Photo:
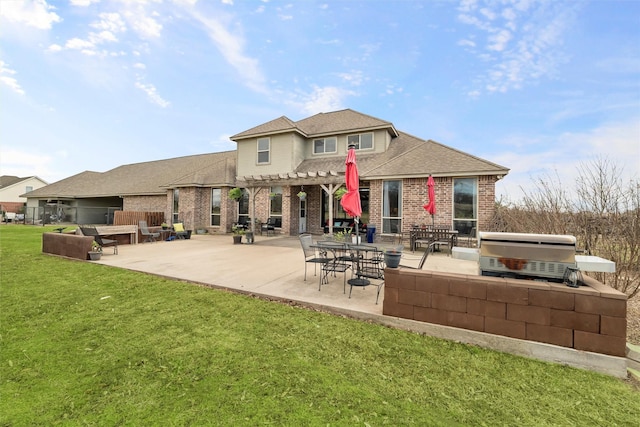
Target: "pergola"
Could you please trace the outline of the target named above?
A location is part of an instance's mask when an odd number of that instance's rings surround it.
[[[249,194],[251,214],[252,218],[255,218],[255,199],[258,193],[264,188],[268,188],[272,186],[292,186],[319,185],[328,196],[329,210],[329,233],[333,234],[333,213],[334,193],[345,184],[344,174],[333,170],[328,171],[300,172],[294,172],[279,174],[238,176],[235,181],[238,187],[245,188]],[[255,221],[251,221],[251,230],[255,233]]]

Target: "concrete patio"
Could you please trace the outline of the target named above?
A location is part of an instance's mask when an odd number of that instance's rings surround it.
[[[105,248],[103,256],[98,263],[175,279],[194,282],[214,287],[234,290],[268,298],[297,302],[335,312],[350,313],[355,317],[382,316],[383,290],[376,306],[376,287],[354,288],[350,299],[348,285],[344,294],[343,289],[343,276],[331,277],[329,284],[322,285],[322,289],[318,292],[319,276],[314,274],[315,264],[307,264],[307,281],[304,280],[304,257],[298,237],[267,236],[256,236],[254,244],[234,245],[230,235],[196,235],[187,240],[162,241],[119,246],[119,255],[113,255],[110,248]],[[453,259],[445,253],[429,254],[424,269],[472,274],[477,274],[477,262]],[[405,250],[402,264],[417,265],[422,253]],[[348,270],[347,279],[351,276]]]
[[[376,287],[354,288],[350,299],[348,284],[345,293],[343,289],[343,277],[340,273],[319,289],[319,276],[314,274],[314,264],[308,264],[307,281],[304,280],[304,256],[298,237],[270,236],[256,236],[254,244],[234,245],[231,235],[196,235],[187,240],[164,241],[119,246],[119,255],[114,255],[108,247],[100,260],[92,262],[200,284],[214,288],[226,289],[267,299],[296,304],[331,313],[368,321],[454,341],[461,342],[540,360],[563,364],[595,371],[622,378],[627,375],[625,358],[587,352],[536,342],[383,315],[384,287],[380,295],[380,301],[376,304]],[[478,262],[453,258],[444,253],[429,254],[423,269],[472,275],[478,275]],[[412,253],[406,246],[401,264],[418,265],[422,252]],[[393,245],[377,244],[382,247]]]

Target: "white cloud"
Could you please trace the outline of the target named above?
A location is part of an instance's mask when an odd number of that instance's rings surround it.
[[[170,103],[162,98],[159,94],[155,86],[151,84],[141,82],[139,79],[135,84],[136,88],[137,88],[145,92],[151,101],[156,104],[163,108],[169,107]]]
[[[65,46],[66,49],[81,50],[91,49],[95,47],[95,44],[92,42],[87,40],[83,40],[78,38],[73,38],[66,41]]]
[[[99,30],[108,31],[114,33],[120,33],[126,31],[126,25],[124,21],[119,13],[99,13],[99,20],[91,23],[90,26]]]
[[[456,43],[460,46],[471,47],[475,47],[476,45],[475,41],[464,39],[460,40]]]
[[[42,177],[51,175],[51,165],[54,164],[54,155],[34,154],[34,151],[23,151],[11,147],[3,143],[0,147],[0,157],[2,160],[2,175],[27,176],[37,176]]]
[[[302,107],[305,113],[311,115],[321,112],[325,112],[339,110],[345,108],[342,101],[349,95],[353,95],[353,92],[336,87],[320,87],[314,86],[312,93],[306,95]]]
[[[492,35],[488,37],[490,43],[487,47],[488,50],[497,51],[503,51],[512,37],[510,32],[503,29]]]
[[[0,60],[0,82],[7,86],[17,94],[24,95],[25,93],[21,86],[18,82],[16,78],[12,77],[13,75],[17,74],[15,70],[8,68],[4,62]]]
[[[119,41],[116,35],[126,31],[126,26],[121,16],[117,13],[100,13],[99,19],[89,24],[89,26],[98,30],[89,32],[86,40],[75,36],[65,42],[64,49],[77,50],[86,55],[90,56],[99,55],[121,56],[123,52],[111,52],[103,50],[101,51],[97,50],[98,46],[108,43],[116,43]],[[62,50],[61,45],[53,44],[47,49],[52,52],[58,52]]]
[[[244,52],[245,39],[240,35],[238,29],[232,32],[222,23],[220,19],[209,18],[197,12],[193,11],[193,17],[203,24],[208,35],[225,59],[238,73],[248,87],[257,92],[262,93],[268,93],[265,78],[259,66],[258,60],[247,56]]]
[[[0,17],[11,22],[22,24],[43,30],[51,29],[53,24],[63,21],[58,14],[52,11],[54,7],[47,4],[46,0],[34,0],[32,1],[3,1],[0,10]]]
[[[155,38],[160,37],[163,26],[154,18],[146,14],[146,10],[141,6],[134,11],[126,11],[124,15],[132,28],[137,32],[140,37],[145,38]]]
[[[583,132],[566,132],[561,134],[534,137],[528,136],[518,136],[505,138],[501,144],[510,148],[499,154],[487,154],[483,157],[511,169],[510,173],[497,185],[497,191],[512,200],[516,200],[523,196],[520,186],[526,189],[532,185],[532,179],[539,178],[550,175],[557,175],[570,193],[578,176],[578,167],[601,157],[609,159],[622,173],[621,177],[624,183],[631,179],[640,179],[640,116],[624,122],[609,122]]]
[[[475,46],[483,50],[473,51],[483,63],[487,63],[488,67],[485,72],[472,80],[479,82],[485,92],[503,92],[521,88],[529,83],[545,77],[554,77],[558,62],[565,60],[561,52],[562,38],[564,33],[570,26],[574,18],[574,4],[561,2],[539,3],[526,0],[518,1],[514,0],[501,2],[485,1],[462,1],[458,8],[458,21],[475,29],[477,34],[472,34],[457,44],[468,48],[467,40],[473,39]],[[480,92],[480,86],[470,90],[475,93]],[[485,41],[484,46],[480,42],[484,37]]]
[[[337,76],[341,78],[344,81],[354,86],[358,86],[362,85],[364,81],[363,72],[359,70],[354,70],[350,72],[337,73]]]
[[[89,6],[94,3],[98,3],[101,1],[99,0],[70,0],[70,4],[73,6],[80,7],[85,7]]]

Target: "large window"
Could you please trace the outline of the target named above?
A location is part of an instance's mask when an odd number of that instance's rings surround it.
[[[373,149],[373,133],[363,133],[365,134],[349,135],[348,138],[348,145],[355,145],[355,148],[359,150]]]
[[[173,207],[172,222],[175,223],[179,222],[179,189],[174,189],[173,192]]]
[[[402,229],[401,217],[402,215],[402,181],[384,181],[383,186],[383,202],[382,233],[401,233]]]
[[[370,190],[369,186],[369,182],[360,182],[360,186],[359,190],[362,210],[362,214],[360,218],[360,224],[368,224],[370,216],[369,211]],[[333,201],[333,218],[351,218],[343,209],[339,201],[334,198]],[[323,208],[322,213],[322,222],[324,225],[328,221],[329,215],[329,206],[327,193],[323,191],[322,194],[322,204]]]
[[[270,138],[259,138],[257,141],[257,164],[265,164],[270,163]]]
[[[249,192],[244,188],[242,192],[242,196],[238,202],[238,212],[239,216],[238,220],[240,223],[247,224],[249,223]]]
[[[210,226],[220,226],[221,218],[220,220],[221,206],[221,188],[212,188],[211,199],[211,219]]]
[[[278,186],[274,186],[276,187],[271,187],[270,200],[270,216],[276,218],[282,218],[282,187]]]
[[[337,137],[328,137],[330,138],[314,139],[314,146],[313,150],[314,154],[333,153],[337,152]]]
[[[454,180],[453,209],[453,227],[461,234],[466,235],[470,234],[471,229],[475,227],[477,231],[477,179],[473,178],[459,178]]]

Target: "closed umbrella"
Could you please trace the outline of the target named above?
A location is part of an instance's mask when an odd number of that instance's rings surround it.
[[[356,235],[359,236],[359,217],[361,216],[362,212],[359,189],[359,174],[356,160],[355,147],[350,145],[345,163],[346,167],[345,172],[345,181],[347,193],[343,195],[340,201],[342,207],[348,215],[354,217],[356,228]]]
[[[434,216],[436,212],[435,195],[435,183],[432,176],[430,174],[427,182],[429,202],[423,206],[426,211],[431,214],[432,218],[432,225],[435,221]]]

